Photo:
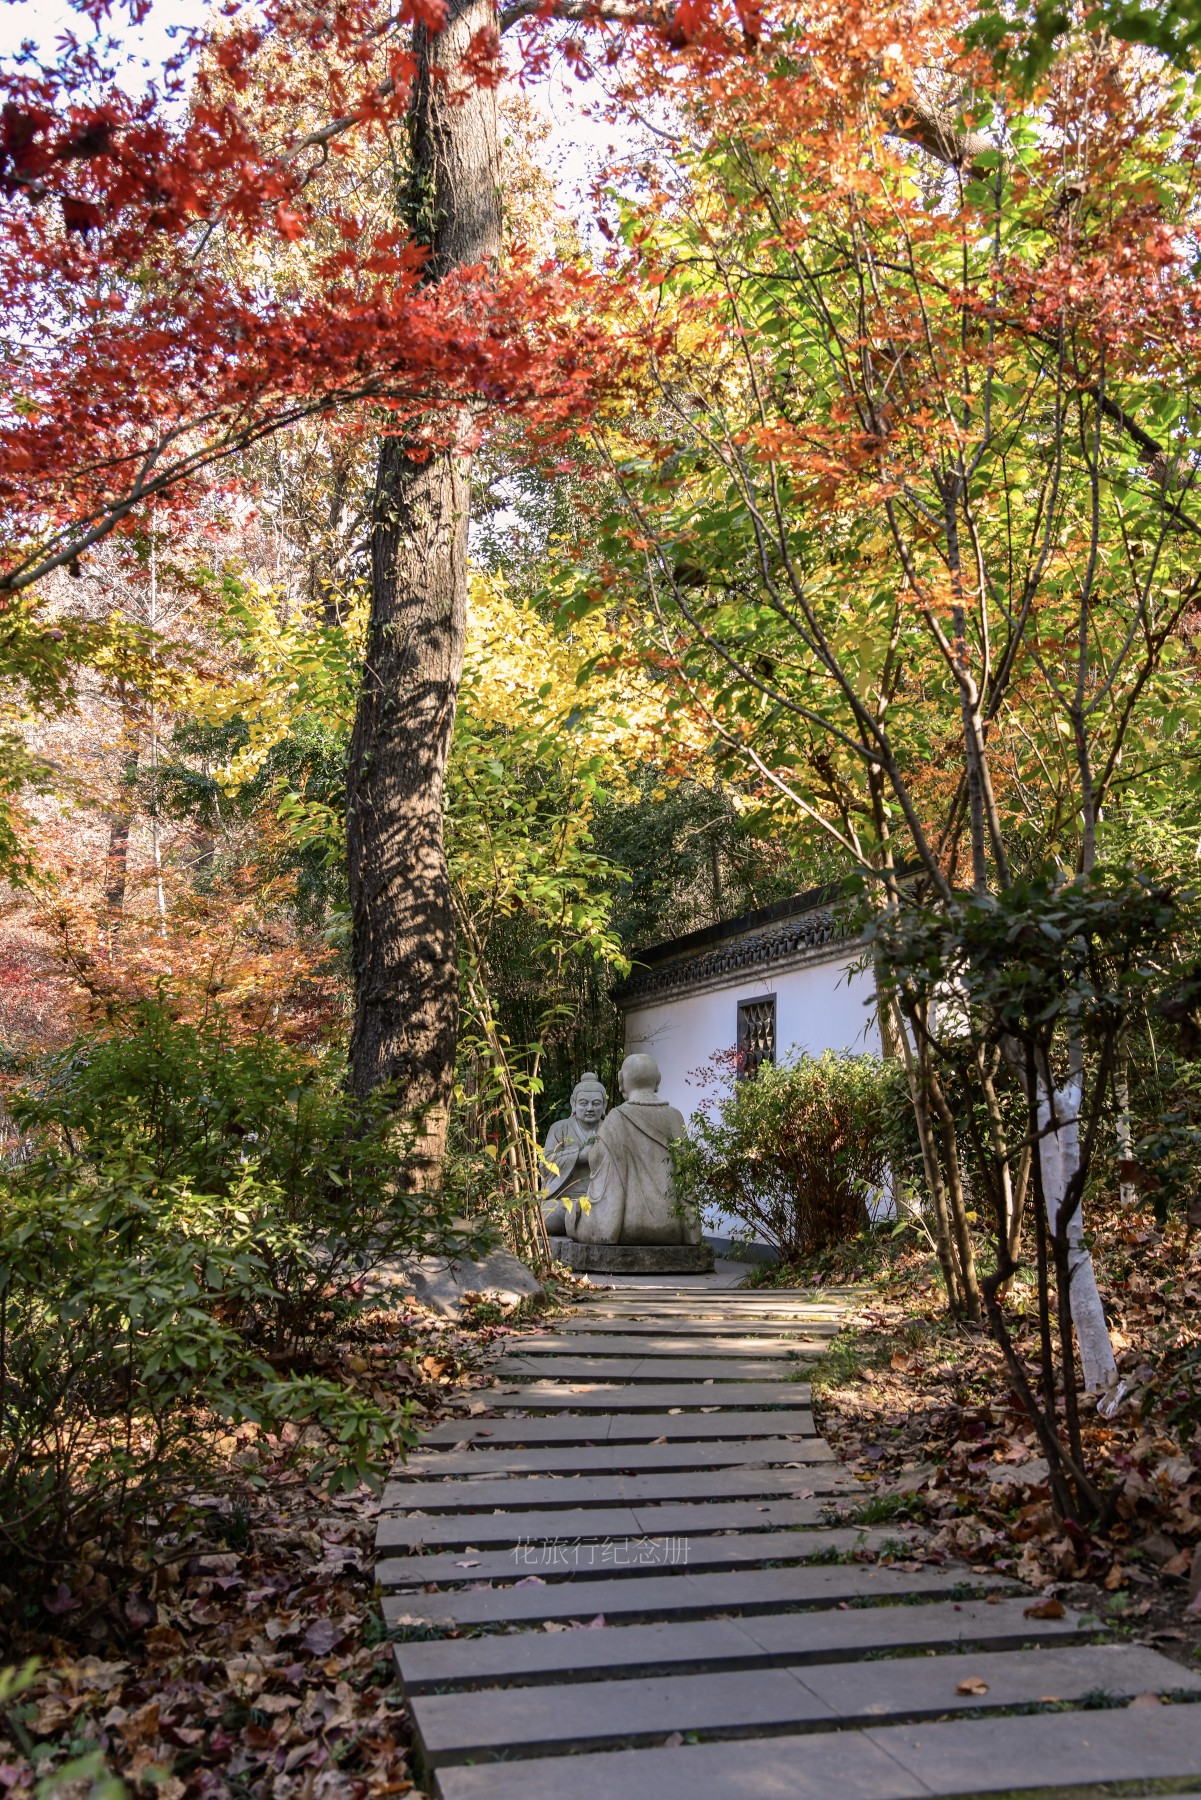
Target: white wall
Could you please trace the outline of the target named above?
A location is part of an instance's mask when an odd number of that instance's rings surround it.
[[[737,1039],[738,1001],[777,995],[777,1061],[784,1061],[796,1050],[819,1056],[824,1050],[879,1052],[879,1038],[871,970],[849,973],[852,963],[843,955],[790,970],[742,971],[722,988],[699,992],[686,991],[627,1011],[625,1023],[625,1053],[651,1053],[661,1070],[660,1095],[690,1117],[706,1098],[716,1098],[723,1088],[704,1066],[715,1053],[732,1049]],[[730,1235],[730,1222],[718,1222],[710,1228],[717,1235]]]

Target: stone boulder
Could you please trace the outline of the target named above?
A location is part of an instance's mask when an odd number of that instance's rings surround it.
[[[424,1305],[450,1319],[458,1319],[469,1300],[482,1297],[512,1308],[524,1300],[542,1295],[544,1290],[540,1281],[513,1253],[499,1248],[480,1261],[431,1257],[403,1261],[380,1271],[381,1284],[414,1297]]]

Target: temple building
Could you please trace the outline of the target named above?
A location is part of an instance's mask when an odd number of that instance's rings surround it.
[[[647,1052],[657,1060],[662,1078],[660,1093],[689,1116],[707,1100],[717,1097],[736,1071],[751,1075],[764,1061],[781,1062],[796,1053],[880,1051],[872,970],[862,968],[864,943],[846,924],[837,888],[819,888],[636,952],[631,975],[614,989],[614,999],[624,1018],[624,1053]],[[727,1245],[733,1222],[719,1219],[706,1235],[719,1251]]]

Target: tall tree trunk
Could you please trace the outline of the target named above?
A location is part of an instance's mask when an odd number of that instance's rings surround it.
[[[135,805],[140,749],[136,725],[131,707],[123,695],[121,713],[121,741],[124,757],[121,783],[110,818],[109,839],[105,866],[104,891],[110,958],[113,952],[124,906],[127,886],[129,841]]]
[[[397,1109],[424,1116],[424,1162],[435,1166],[444,1149],[458,1022],[458,981],[454,925],[443,840],[442,797],[464,651],[471,458],[453,450],[414,462],[403,439],[388,436],[381,443],[372,514],[371,605],[365,669],[351,745],[348,778],[348,850],[356,1002],[350,1054],[353,1091],[364,1097],[383,1084],[394,1083]],[[463,76],[464,53],[481,32],[496,32],[493,0],[454,0],[441,33],[416,32],[419,70],[411,112],[415,229],[429,246],[428,278],[435,283],[456,268],[497,261],[501,247],[496,89]]]

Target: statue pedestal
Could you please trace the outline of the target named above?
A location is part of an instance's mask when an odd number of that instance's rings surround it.
[[[576,1273],[614,1274],[690,1274],[711,1273],[714,1267],[714,1255],[709,1245],[655,1245],[578,1243],[570,1239],[556,1239],[552,1241],[553,1256]]]

